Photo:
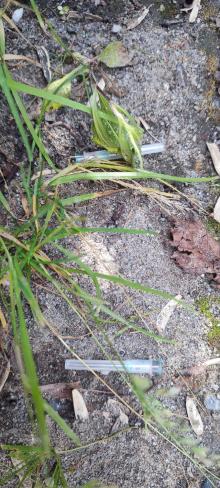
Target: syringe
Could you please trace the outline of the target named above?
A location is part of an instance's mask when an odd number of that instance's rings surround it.
[[[157,360],[150,359],[146,360],[140,359],[136,359],[132,360],[128,359],[121,362],[118,360],[111,360],[113,361],[105,360],[83,360],[83,364],[80,360],[69,359],[65,361],[65,370],[88,370],[92,369],[106,375],[113,371],[120,372],[126,372],[134,374],[147,374],[151,376],[156,375],[162,375],[163,364],[161,359]]]

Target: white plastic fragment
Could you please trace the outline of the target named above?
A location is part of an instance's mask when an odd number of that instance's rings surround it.
[[[111,32],[116,34],[120,32],[121,32],[122,28],[123,27],[119,24],[113,24],[111,31]]]
[[[162,309],[157,318],[156,326],[159,333],[162,334],[164,333],[168,322],[175,309],[178,305],[178,301],[176,301],[177,300],[179,300],[182,298],[181,295],[177,295],[175,298],[175,300],[174,299],[170,300]]]
[[[18,24],[22,18],[23,16],[24,10],[23,8],[19,8],[17,9],[13,12],[12,19],[15,24]]]
[[[76,389],[75,388],[72,392],[73,405],[76,419],[79,419],[83,421],[88,419],[89,418],[89,414],[84,400],[80,392]]]
[[[189,421],[193,430],[197,436],[201,436],[203,433],[203,431],[204,429],[202,420],[197,408],[195,402],[192,397],[187,397],[186,400],[186,408]]]

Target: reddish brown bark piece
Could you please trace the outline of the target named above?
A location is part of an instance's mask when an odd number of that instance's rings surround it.
[[[203,223],[199,220],[183,220],[176,222],[174,227],[171,232],[174,241],[170,244],[176,248],[176,250],[172,256],[178,266],[179,265],[185,272],[201,274],[206,273],[211,275],[211,277],[217,284],[220,288],[220,242],[215,240],[208,232]]]

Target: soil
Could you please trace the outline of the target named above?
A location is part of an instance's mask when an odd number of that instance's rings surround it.
[[[197,21],[189,25],[188,14],[179,12],[183,2],[102,0],[98,6],[91,0],[66,2],[71,9],[79,13],[80,19],[61,18],[56,7],[64,2],[40,0],[39,6],[69,47],[89,57],[93,57],[112,40],[122,40],[127,49],[135,51],[132,64],[119,70],[96,66],[94,72],[97,79],[102,77],[101,71],[108,76],[116,88],[110,97],[136,116],[141,116],[151,127],[144,137],[144,143],[153,142],[152,136],[166,143],[166,153],[145,158],[144,167],[159,172],[190,177],[215,175],[205,142],[220,142],[220,98],[213,78],[218,66],[220,45],[215,22],[220,2],[203,1]],[[35,324],[27,309],[28,326],[41,385],[63,382],[80,381],[82,393],[89,412],[89,420],[83,422],[75,419],[71,399],[48,398],[87,447],[62,456],[68,487],[80,487],[90,480],[98,480],[109,486],[128,488],[198,488],[205,477],[192,462],[155,432],[143,428],[142,421],[124,407],[129,423],[125,432],[109,437],[118,415],[112,409],[110,399],[114,398],[103,384],[87,372],[65,372],[64,361],[71,355],[48,330]],[[159,235],[152,238],[134,235],[93,235],[76,243],[68,239],[67,248],[78,248],[80,254],[89,255],[89,264],[101,272],[115,272],[141,283],[182,297],[189,304],[195,306],[200,298],[219,298],[219,292],[206,275],[185,273],[171,258],[173,250],[170,244],[170,231],[176,218],[201,218],[206,226],[219,190],[218,186],[174,184],[186,196],[168,206],[164,201],[128,190],[71,209],[85,219],[88,226],[113,226],[158,230]],[[162,376],[154,379],[150,393],[156,393],[159,388],[169,388],[179,384],[179,376],[186,369],[219,354],[219,343],[209,344],[208,336],[212,323],[197,309],[193,310],[178,306],[169,321],[165,333],[167,338],[175,340],[175,344],[161,344],[137,332],[128,331],[121,335],[115,335],[120,326],[111,323],[106,330],[117,352],[124,358],[162,358],[164,365]],[[94,149],[90,136],[90,117],[62,108],[46,118],[43,127],[43,138],[53,160],[59,167],[66,167],[74,153]],[[185,380],[175,398],[162,400],[176,416],[186,417],[185,403],[187,393],[197,398],[205,432],[200,440],[213,454],[219,453],[219,413],[213,413],[204,408],[204,398],[208,393],[220,395],[219,369],[212,367],[192,382]],[[102,358],[102,352],[79,319],[60,298],[39,286],[36,291],[43,312],[62,336],[73,336],[65,341],[83,358]],[[0,443],[14,443],[31,442],[29,421],[15,361],[11,352],[11,372],[1,394],[0,413]],[[18,168],[21,163],[26,164],[26,157],[11,117],[1,94],[0,142],[0,162],[3,175],[1,182],[12,209],[16,209],[20,200]],[[157,334],[156,323],[158,315],[166,301],[155,296],[144,295],[107,284],[103,281],[102,287],[104,295],[112,307],[126,317],[135,316],[140,326]],[[37,59],[34,46],[45,45],[50,55],[52,73],[61,76],[62,50],[50,36],[46,36],[31,13],[27,9],[18,26],[27,42],[21,39],[15,31],[6,25],[7,53],[22,54]],[[23,63],[11,63],[12,73],[17,80],[42,87],[46,86],[42,71],[35,66]],[[111,373],[105,380],[120,396],[141,413],[141,407],[119,374]],[[127,31],[124,26],[126,21],[137,13],[142,4],[152,5],[144,21],[133,30]],[[56,449],[72,449],[72,444],[52,422],[47,420]],[[100,185],[91,183],[70,184],[64,191],[65,196],[100,190]],[[147,185],[153,188],[168,191],[166,186],[149,181]],[[72,96],[83,101],[83,96],[74,84]],[[122,30],[117,34],[111,33],[113,23],[121,24]],[[89,12],[102,17],[101,21],[93,20],[85,15]],[[37,108],[36,101],[30,106],[31,98],[24,96],[30,110]],[[74,67],[74,62],[64,65],[65,73]],[[102,333],[96,331],[97,337],[103,345]],[[214,306],[213,313],[218,316],[219,308]],[[17,481],[6,486],[19,486]],[[220,486],[215,480],[213,486]]]

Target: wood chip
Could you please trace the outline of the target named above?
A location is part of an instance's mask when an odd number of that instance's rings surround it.
[[[218,144],[212,143],[207,143],[207,146],[211,156],[216,172],[220,175],[220,151],[217,145]]]
[[[73,389],[72,392],[72,397],[74,410],[76,419],[82,420],[83,421],[88,419],[89,418],[89,414],[84,400],[81,394],[77,389]]]
[[[181,295],[178,295],[174,298],[176,298],[176,300],[172,299],[165,305],[159,314],[157,318],[156,326],[158,331],[160,334],[164,334],[166,327],[170,318],[178,304],[177,300],[181,300]]]
[[[72,382],[68,383],[58,383],[42,385],[40,387],[42,393],[52,396],[53,398],[60,399],[72,399],[72,390],[80,388],[80,382]]]
[[[194,0],[192,4],[192,10],[189,17],[189,23],[194,23],[197,18],[201,5],[201,0]]]
[[[22,196],[21,199],[22,206],[26,216],[28,218],[30,217],[31,211],[26,197],[24,196]]]
[[[6,319],[4,314],[0,306],[0,323],[5,330],[8,331],[8,327]]]
[[[148,8],[142,8],[144,9],[140,11],[138,16],[134,18],[129,21],[128,20],[127,26],[127,30],[131,30],[137,27],[145,18],[148,14],[150,9],[152,6],[151,4]]]
[[[193,398],[189,397],[187,397],[186,400],[186,407],[188,418],[193,430],[197,436],[201,436],[203,433],[203,431],[204,429],[202,420],[197,408],[196,404]]]

